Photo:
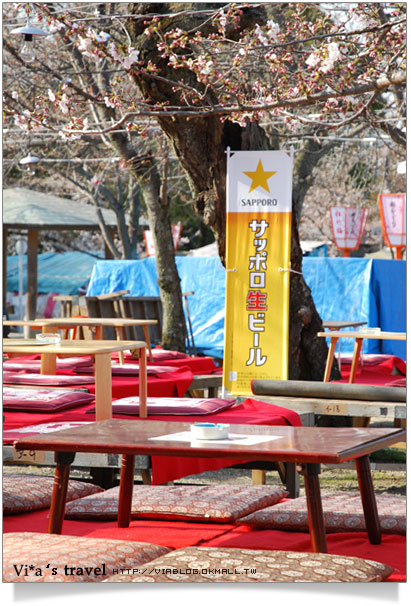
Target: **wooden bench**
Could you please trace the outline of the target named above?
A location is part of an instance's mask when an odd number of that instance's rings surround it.
[[[354,426],[368,426],[371,417],[375,417],[385,420],[393,420],[395,426],[405,426],[406,414],[406,388],[357,384],[327,383],[308,381],[282,381],[256,380],[252,382],[253,397],[262,401],[284,406],[299,413],[312,413],[316,415],[344,416],[353,417]]]

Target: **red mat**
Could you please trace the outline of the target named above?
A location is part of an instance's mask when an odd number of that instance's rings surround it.
[[[248,526],[210,523],[137,520],[131,521],[129,528],[118,528],[116,521],[85,521],[65,520],[63,524],[63,534],[73,536],[86,536],[96,538],[149,542],[175,549],[191,546],[235,547],[249,549],[272,549],[298,552],[311,552],[309,533],[279,531],[275,530],[252,530]],[[396,570],[387,581],[392,582],[406,582],[406,540],[404,536],[383,534],[381,545],[371,545],[368,541],[368,535],[361,532],[327,534],[328,553],[369,559],[389,565]],[[3,532],[34,532],[47,533],[48,509],[34,512],[12,516],[4,516],[3,521]]]
[[[361,384],[378,385],[387,385],[400,375],[406,375],[406,364],[400,357],[385,355],[379,355],[371,356],[365,355],[363,363],[359,362],[355,378],[355,383]],[[342,380],[335,382],[348,383],[351,367],[351,359],[345,358],[341,360],[341,370]]]
[[[327,534],[327,543],[328,553],[369,559],[389,565],[395,570],[387,581],[392,582],[406,582],[406,540],[405,536],[383,534],[381,545],[370,545],[367,534],[363,532],[353,532],[351,533],[339,533]],[[299,552],[312,552],[309,533],[269,530],[253,530],[244,525],[240,525],[224,535],[203,541],[200,546],[229,547],[235,547],[249,549],[272,549]]]
[[[232,524],[226,524],[191,522],[181,522],[150,520],[132,520],[128,528],[118,528],[117,521],[86,521],[64,520],[62,534],[73,536],[86,536],[97,538],[147,542],[165,546],[174,549],[190,546],[194,546],[203,541],[210,540],[231,530],[236,526]],[[3,533],[18,532],[32,532],[47,533],[49,509],[22,514],[3,517]]]

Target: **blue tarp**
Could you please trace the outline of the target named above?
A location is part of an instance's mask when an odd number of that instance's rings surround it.
[[[404,261],[355,258],[317,258],[303,257],[303,271],[305,279],[312,291],[314,302],[323,320],[352,320],[365,321],[368,326],[379,326],[383,331],[406,332],[406,274]],[[196,348],[199,352],[217,357],[223,358],[224,334],[225,279],[225,271],[218,257],[175,257],[183,291],[194,291],[194,295],[189,298],[189,307]],[[138,261],[99,261],[95,263],[87,293],[90,297],[127,288],[133,296],[159,296],[154,257]],[[405,360],[406,356],[405,342],[374,340],[365,340],[363,349],[368,353],[385,353],[398,356]],[[341,343],[341,352],[352,353],[354,341],[347,339]]]
[[[78,294],[78,289],[87,284],[91,274],[93,266],[96,261],[96,257],[80,252],[53,253],[43,253],[38,255],[38,293],[47,293],[56,292],[62,294]],[[18,292],[19,288],[19,277],[18,272],[19,256],[7,256],[7,291],[12,292]],[[26,290],[26,278],[27,256],[23,254],[23,289]]]

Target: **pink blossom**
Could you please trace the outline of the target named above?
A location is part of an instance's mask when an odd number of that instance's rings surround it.
[[[119,61],[121,58],[118,52],[117,46],[113,43],[110,43],[108,47],[108,51],[111,56],[112,56],[114,60]]]
[[[130,67],[134,64],[138,62],[139,52],[140,51],[136,50],[132,47],[130,47],[129,50],[129,55],[123,59],[121,63],[125,69],[130,69]]]
[[[18,92],[16,91],[12,91],[12,94],[11,95],[13,99],[18,100],[19,96]]]
[[[328,45],[328,55],[324,61],[319,69],[324,73],[329,72],[333,68],[335,63],[341,56],[339,49],[338,44],[333,42]]]
[[[56,101],[56,97],[54,93],[51,89],[48,89],[48,97],[50,101],[54,102]]]
[[[107,96],[105,96],[104,99],[105,104],[107,107],[116,108],[116,104]]]
[[[59,107],[63,114],[68,114],[69,112],[68,102],[69,100],[66,94],[64,93],[59,103]]]
[[[316,67],[321,60],[321,59],[317,51],[310,54],[305,63],[310,67]]]

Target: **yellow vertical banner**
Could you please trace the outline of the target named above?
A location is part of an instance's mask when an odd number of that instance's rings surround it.
[[[288,379],[289,297],[289,274],[291,235],[293,153],[284,151],[227,151],[227,215],[226,270],[225,337],[223,372],[223,385],[225,390],[235,395],[251,395],[251,380],[256,379]]]

